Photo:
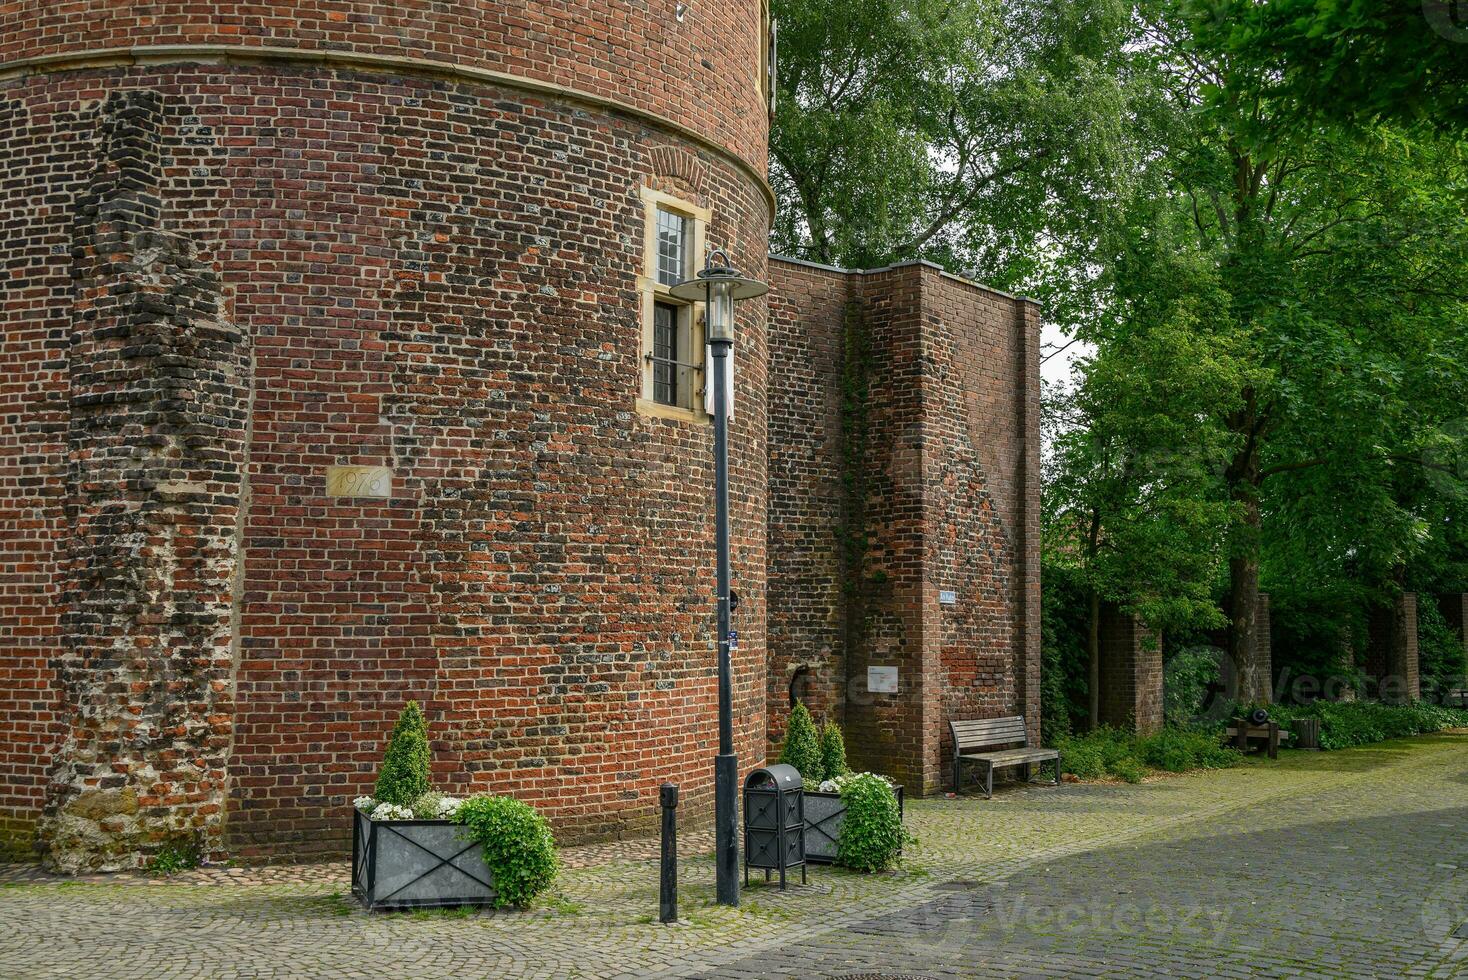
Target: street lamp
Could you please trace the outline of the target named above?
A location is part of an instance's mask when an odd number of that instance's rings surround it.
[[[704,302],[707,339],[710,346],[714,418],[715,500],[716,520],[716,586],[719,698],[719,749],[715,769],[717,901],[722,905],[739,905],[739,854],[737,816],[737,759],[733,748],[730,648],[730,565],[727,440],[729,356],[734,340],[734,302],[764,295],[769,290],[766,283],[744,277],[730,265],[727,253],[717,248],[709,253],[705,268],[693,279],[676,284],[670,291],[673,296],[689,302]]]

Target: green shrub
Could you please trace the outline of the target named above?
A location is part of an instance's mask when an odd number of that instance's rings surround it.
[[[1150,769],[1179,773],[1202,769],[1226,768],[1237,764],[1241,757],[1237,751],[1221,745],[1217,730],[1169,726],[1151,735],[1142,737],[1114,728],[1103,728],[1089,734],[1057,740],[1055,747],[1061,752],[1063,770],[1072,773],[1082,780],[1092,780],[1108,775],[1130,782],[1140,781]]]
[[[1226,768],[1237,764],[1241,757],[1239,751],[1221,745],[1218,732],[1177,727],[1167,727],[1152,735],[1137,740],[1137,754],[1140,761],[1155,769],[1177,773],[1201,769]]]
[[[897,864],[903,845],[911,840],[902,824],[900,810],[893,787],[883,778],[871,773],[848,774],[841,780],[840,795],[846,810],[837,837],[837,862],[849,868],[866,873],[884,870]]]
[[[1320,747],[1325,750],[1336,750],[1374,743],[1388,739],[1431,733],[1451,728],[1468,726],[1468,710],[1448,708],[1421,701],[1403,705],[1390,705],[1377,702],[1318,702],[1302,707],[1269,706],[1271,717],[1283,726],[1299,718],[1318,718],[1321,723]]]
[[[820,733],[820,752],[822,764],[822,774],[824,779],[834,779],[850,772],[846,757],[843,734],[839,726],[833,721],[828,720],[822,727]]]
[[[429,776],[430,754],[425,720],[417,702],[408,702],[400,714],[392,733],[373,795],[378,802],[410,807],[429,790]]]
[[[467,836],[482,846],[484,862],[493,876],[496,890],[495,907],[524,906],[553,882],[560,868],[554,837],[547,821],[530,805],[509,797],[481,795],[468,798],[457,808],[451,820],[466,827]]]
[[[780,763],[793,766],[800,772],[806,786],[815,787],[825,778],[820,741],[812,717],[802,702],[797,702],[791,712],[784,745],[779,759]]]
[[[1134,757],[1124,756],[1108,763],[1107,770],[1109,774],[1128,783],[1139,783],[1148,772],[1144,764]]]

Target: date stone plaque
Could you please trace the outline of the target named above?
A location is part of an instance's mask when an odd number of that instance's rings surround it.
[[[393,471],[390,467],[372,466],[328,466],[326,473],[326,493],[328,497],[388,498],[392,496]]]

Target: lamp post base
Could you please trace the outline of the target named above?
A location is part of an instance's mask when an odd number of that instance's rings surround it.
[[[716,796],[715,800],[716,838],[716,897],[719,904],[738,907],[740,900],[737,784],[737,758],[732,752],[716,756]]]

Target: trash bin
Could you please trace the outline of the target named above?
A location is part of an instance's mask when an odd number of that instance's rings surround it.
[[[768,881],[772,870],[779,870],[781,887],[785,889],[787,872],[798,866],[802,871],[802,883],[806,883],[805,826],[802,776],[793,766],[778,764],[752,771],[744,783],[745,881],[747,885],[750,868],[763,869]]]

